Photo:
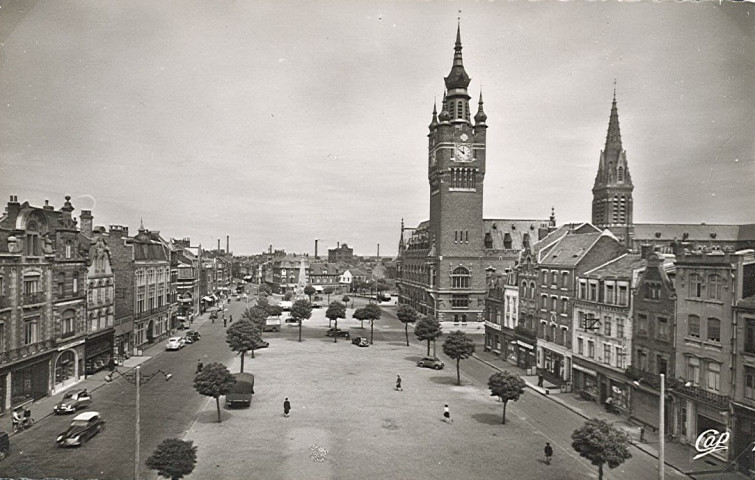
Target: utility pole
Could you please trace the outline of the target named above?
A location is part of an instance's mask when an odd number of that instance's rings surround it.
[[[659,447],[659,480],[664,480],[665,470],[664,466],[665,462],[664,460],[665,454],[665,374],[660,374],[660,402],[659,415],[660,413],[659,422],[659,438],[660,442]]]

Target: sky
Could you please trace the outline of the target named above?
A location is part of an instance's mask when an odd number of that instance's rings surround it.
[[[554,207],[558,223],[589,221],[593,186],[615,86],[622,138],[634,184],[634,222],[754,223],[755,4],[725,2],[385,1],[350,0],[188,1],[118,0],[22,1],[0,0],[0,199],[61,207],[67,194],[76,209],[92,209],[95,225],[127,225],[134,233],[140,224],[169,238],[188,238],[208,249],[226,245],[227,234],[233,254],[254,254],[272,248],[312,254],[318,238],[320,254],[345,242],[360,255],[396,255],[402,217],[410,227],[428,218],[427,134],[434,102],[443,98],[443,78],[450,71],[459,16],[465,69],[472,79],[469,89],[475,103],[482,89],[488,127],[484,218],[546,219]]]

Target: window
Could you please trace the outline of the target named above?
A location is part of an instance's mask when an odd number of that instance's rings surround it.
[[[561,313],[563,314],[567,314],[568,312],[568,301],[566,298],[562,298],[561,301]]]
[[[591,282],[589,285],[589,300],[592,301],[597,301],[597,284]]]
[[[527,295],[527,283],[524,281],[522,281],[521,286],[521,294],[522,298],[528,298]]]
[[[455,294],[452,295],[451,304],[452,308],[468,308],[469,304],[469,295],[459,295]]]
[[[696,298],[701,298],[702,280],[700,275],[694,273],[689,275],[689,297]]]
[[[638,364],[639,369],[643,371],[647,371],[648,365],[647,357],[647,353],[643,350],[638,350],[637,352]]]
[[[707,364],[707,389],[715,391],[720,391],[720,364],[711,362]]]
[[[65,257],[66,259],[70,259],[71,258],[72,250],[72,245],[70,241],[66,241],[65,248]]]
[[[578,353],[579,355],[583,355],[584,353],[584,342],[582,337],[578,337],[577,341]]]
[[[69,309],[64,312],[62,316],[61,323],[61,338],[65,338],[71,336],[75,333],[74,330],[74,323],[75,311]]]
[[[57,274],[57,293],[59,298],[64,298],[65,296],[65,273],[61,272]]]
[[[530,283],[530,297],[531,299],[535,299],[536,289],[536,285],[534,281]]]
[[[547,295],[542,295],[541,298],[541,309],[543,310],[547,309]]]
[[[556,312],[558,311],[558,298],[554,296],[551,299],[551,311],[555,313]]]
[[[720,320],[713,318],[708,318],[707,323],[707,340],[713,342],[720,343],[721,339],[720,330]]]
[[[562,272],[562,281],[561,286],[562,288],[567,289],[569,286],[569,272]]]
[[[698,358],[694,357],[689,357],[687,364],[687,380],[696,386],[700,384],[700,362]]]
[[[606,284],[605,289],[605,303],[608,304],[614,304],[615,302],[615,289],[613,284]]]
[[[579,285],[579,299],[586,299],[586,295],[587,289],[586,282],[582,280],[580,280]]]
[[[744,366],[745,374],[745,397],[751,399],[755,399],[755,368]]]
[[[604,335],[609,336],[611,336],[612,325],[610,317],[605,317],[604,320]]]
[[[551,287],[553,288],[557,288],[558,286],[558,272],[556,271],[552,271],[551,274]]]
[[[656,358],[656,370],[657,368],[656,374],[658,375],[662,374],[666,375],[668,366],[667,365],[667,359],[664,357],[660,355],[659,354]]]
[[[668,318],[661,317],[657,317],[658,327],[657,334],[660,338],[667,339],[669,335],[668,324]]]
[[[744,351],[748,353],[755,353],[755,319],[747,319],[745,326],[745,340]]]
[[[604,355],[603,362],[610,365],[611,361],[611,345],[608,344],[604,344]]]
[[[661,287],[661,283],[649,281],[645,283],[645,298],[647,299],[656,300],[660,299]]]
[[[722,276],[715,274],[713,274],[708,276],[708,295],[710,299],[720,300],[721,298]]]
[[[647,334],[647,315],[645,314],[638,314],[637,319],[637,323],[638,323],[637,327],[639,332],[642,333]]]
[[[469,271],[464,267],[460,266],[453,270],[451,278],[452,278],[452,288],[469,288],[470,282],[470,278]]]
[[[588,340],[588,357],[590,358],[594,358],[595,352],[595,348],[594,341],[590,340]]]
[[[624,335],[624,327],[625,319],[620,317],[619,316],[616,320],[616,334],[617,338],[625,338]]]
[[[37,342],[37,320],[35,317],[34,319],[24,320],[24,344],[27,345],[32,344]]]
[[[628,289],[626,285],[619,285],[618,288],[618,305],[625,306],[628,304],[628,300],[627,302],[628,297],[627,295]]]
[[[689,337],[696,338],[700,338],[700,317],[696,315],[688,315],[687,336]]]
[[[78,293],[78,272],[74,272],[73,275],[72,281],[72,285],[73,293],[74,295]]]
[[[615,347],[616,359],[616,367],[621,368],[626,368],[625,365],[623,348],[621,346],[617,346]]]
[[[545,286],[547,283],[547,278],[548,272],[546,271],[542,271],[541,280],[542,285]]]

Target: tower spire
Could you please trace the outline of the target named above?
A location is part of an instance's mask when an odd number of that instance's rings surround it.
[[[482,88],[480,88],[480,93],[478,105],[478,111],[474,117],[475,121],[475,126],[486,126],[485,123],[487,116],[483,109],[483,105]]]
[[[435,99],[434,103],[432,115],[432,120],[429,126],[429,130],[431,131],[435,129],[438,125],[437,108],[437,102]]]
[[[620,131],[616,95],[616,82],[614,79],[614,89],[611,112],[610,115],[605,147],[606,153],[611,152],[621,152],[622,148],[621,135]]]

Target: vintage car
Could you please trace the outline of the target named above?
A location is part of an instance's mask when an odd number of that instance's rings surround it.
[[[179,350],[184,347],[185,343],[185,340],[181,337],[172,337],[170,338],[169,338],[165,346],[166,351],[167,350]]]
[[[84,408],[90,405],[92,399],[91,394],[85,389],[74,389],[76,390],[71,390],[65,393],[63,397],[53,408],[54,413],[58,414],[69,413],[73,413],[80,409]]]
[[[327,338],[328,337],[332,337],[336,336],[340,338],[344,338],[349,339],[350,335],[348,331],[340,330],[341,329],[330,328],[326,333]]]
[[[417,366],[422,367],[428,368],[432,368],[436,370],[440,370],[444,368],[444,364],[441,360],[436,357],[423,357],[417,362]]]
[[[368,347],[369,345],[369,340],[365,337],[355,337],[352,339],[352,343],[357,346],[362,347]]]
[[[201,335],[198,331],[194,330],[189,330],[185,333],[184,337],[188,344],[189,339],[192,343],[198,341],[201,339]]]
[[[59,435],[56,440],[57,445],[62,447],[73,446],[80,446],[104,429],[105,422],[98,412],[93,411],[80,414],[74,418],[67,430]]]

